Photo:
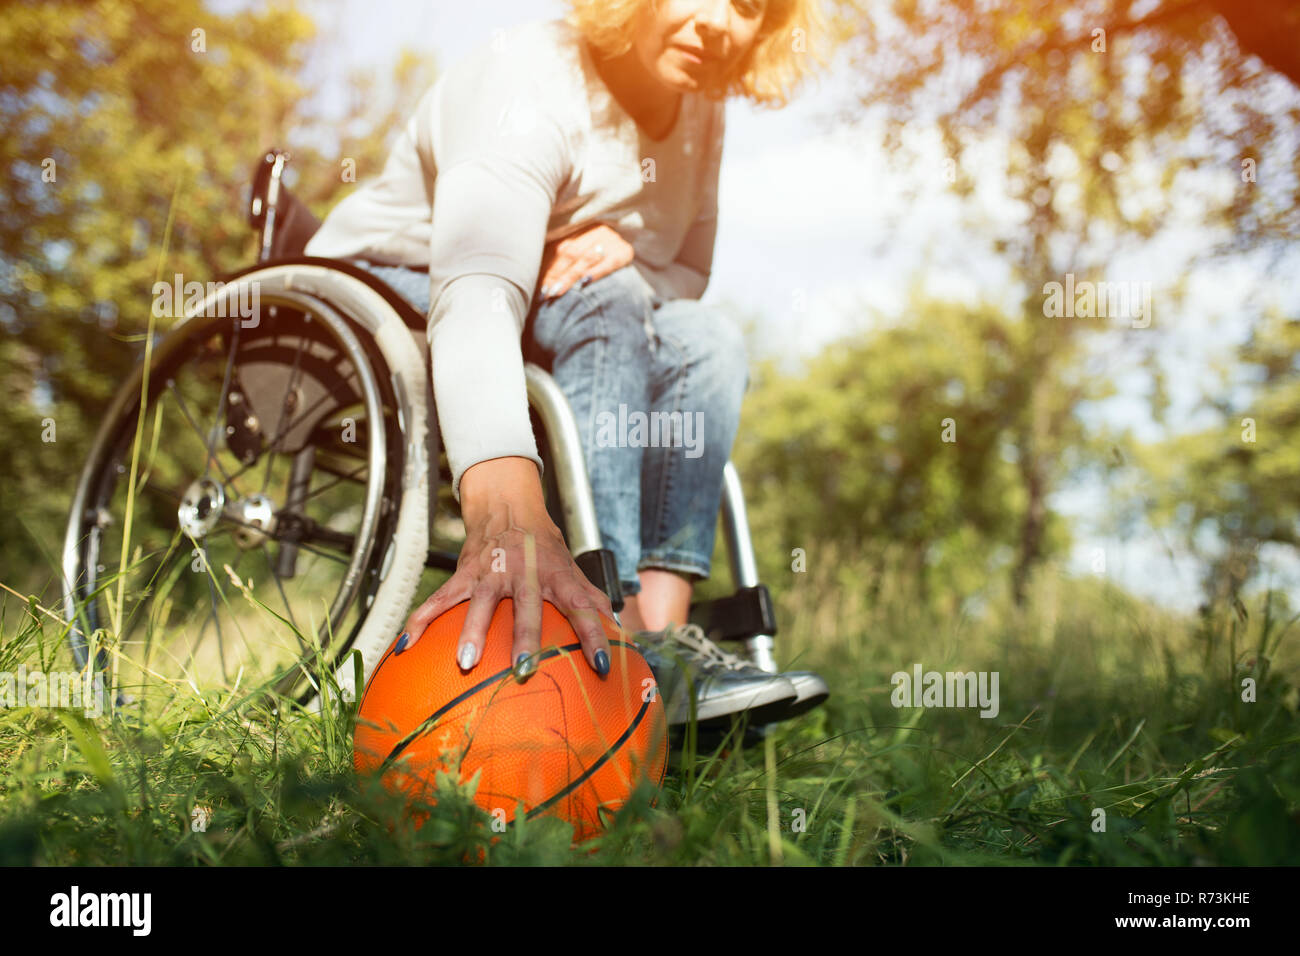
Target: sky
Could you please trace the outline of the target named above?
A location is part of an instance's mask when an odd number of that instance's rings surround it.
[[[719,194],[719,225],[713,271],[704,301],[729,306],[757,319],[757,345],[761,355],[809,356],[840,337],[903,314],[909,284],[918,276],[927,292],[972,301],[1006,294],[1007,269],[961,228],[963,208],[940,174],[944,157],[931,130],[914,130],[921,157],[910,174],[889,168],[878,130],[867,120],[850,129],[827,119],[850,103],[854,86],[848,64],[839,59],[822,79],[781,111],[757,109],[743,100],[729,100]],[[323,29],[327,53],[316,65],[318,94],[327,103],[352,69],[384,69],[404,47],[427,54],[441,70],[501,30],[526,20],[561,17],[565,5],[557,0],[316,0],[306,5]],[[1280,276],[1239,263],[1194,269],[1183,308],[1155,308],[1160,358],[1173,384],[1172,429],[1191,429],[1204,422],[1196,409],[1199,385],[1210,364],[1238,344],[1246,329],[1232,318],[1248,295],[1264,295],[1293,307],[1300,287],[1300,257],[1291,258]],[[1199,599],[1197,569],[1187,556],[1171,553],[1162,537],[1148,532],[1121,541],[1106,531],[1108,488],[1087,482],[1058,491],[1052,506],[1074,518],[1077,541],[1068,566],[1075,572],[1089,574],[1102,547],[1107,574],[1130,589],[1173,608],[1192,609]],[[1140,439],[1153,440],[1168,435],[1149,418],[1144,376],[1130,372],[1121,379],[1121,395],[1084,413],[1091,424],[1133,428]],[[1184,260],[1204,239],[1190,226],[1172,246],[1154,247],[1124,263],[1130,278],[1151,281],[1157,291],[1178,281]],[[994,221],[1012,214],[1005,199],[993,188],[980,190],[978,213]],[[1300,586],[1300,563],[1282,552],[1274,557],[1276,581]],[[920,184],[914,198],[904,192]]]

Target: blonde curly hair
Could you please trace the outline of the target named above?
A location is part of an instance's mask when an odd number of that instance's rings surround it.
[[[827,52],[824,47],[828,34],[818,0],[767,0],[763,21],[753,44],[723,89],[704,91],[715,99],[734,94],[746,97],[757,105],[778,108],[785,106],[799,85],[827,62]],[[620,55],[631,48],[638,18],[644,9],[656,7],[661,0],[568,0],[569,10],[566,20],[580,31],[597,51],[607,58]]]

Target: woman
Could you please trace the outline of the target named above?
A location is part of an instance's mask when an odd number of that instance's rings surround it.
[[[455,574],[410,616],[397,652],[414,643],[433,619],[462,601],[470,603],[456,658],[464,671],[477,665],[496,604],[507,596],[515,601],[513,658],[523,678],[540,643],[541,601],[549,601],[570,620],[592,667],[603,676],[610,665],[600,615],[613,616],[610,603],[577,568],[544,505],[538,456],[527,413],[521,343],[549,363],[579,422],[604,546],[614,551],[626,600],[621,620],[650,656],[675,724],[686,721],[690,701],[664,678],[673,661],[690,664],[700,720],[758,707],[772,720],[802,696],[787,678],[764,673],[717,649],[695,628],[685,628],[694,578],[708,576],[722,480],[748,378],[741,337],[724,316],[699,305],[712,263],[725,96],[734,92],[778,106],[806,68],[802,46],[817,18],[809,0],[571,0],[569,19],[515,27],[449,69],[424,97],[378,177],[341,202],[306,248],[309,255],[356,258],[430,316],[428,328],[437,411],[467,534]],[[683,428],[652,448],[609,427],[629,414],[675,413]]]

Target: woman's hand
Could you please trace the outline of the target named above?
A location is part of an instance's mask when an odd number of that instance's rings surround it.
[[[609,672],[608,643],[601,616],[614,620],[608,597],[594,586],[574,563],[561,534],[546,511],[536,464],[528,458],[507,457],[478,463],[465,471],[459,488],[467,535],[454,575],[408,617],[403,640],[399,640],[398,653],[413,645],[435,618],[468,598],[470,603],[457,648],[457,662],[463,671],[470,671],[482,657],[487,630],[500,599],[514,599],[514,630],[511,657],[519,677],[526,677],[535,666],[534,654],[540,649],[542,601],[549,601],[566,617],[579,638],[588,662],[601,677]]]
[[[544,298],[557,297],[567,292],[574,284],[583,280],[594,281],[630,264],[634,257],[633,247],[614,229],[603,223],[595,223],[579,231],[554,242],[545,248],[541,268],[540,294]]]

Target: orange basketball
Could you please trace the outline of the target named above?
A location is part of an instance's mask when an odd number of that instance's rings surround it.
[[[513,640],[513,602],[507,598],[498,605],[488,631],[482,660],[467,674],[455,662],[457,643],[469,606],[465,601],[435,619],[417,643],[398,656],[390,646],[370,677],[360,703],[354,741],[354,764],[359,773],[382,772],[385,786],[433,804],[435,772],[442,769],[463,783],[480,773],[474,800],[495,819],[513,823],[520,801],[527,820],[546,813],[571,822],[578,842],[595,835],[641,780],[662,781],[667,759],[666,718],[648,662],[611,620],[603,619],[609,643],[610,672],[602,679],[586,661],[574,629],[553,605],[543,602],[541,649],[533,673],[521,682],[514,676],[510,656]]]

